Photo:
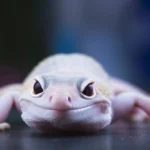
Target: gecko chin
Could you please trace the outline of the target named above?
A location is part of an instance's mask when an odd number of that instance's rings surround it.
[[[29,126],[35,128],[37,128],[45,132],[56,132],[65,131],[90,132],[94,132],[98,131],[106,126],[110,124],[112,117],[112,111],[111,106],[112,105],[108,106],[107,111],[103,111],[103,105],[102,103],[98,103],[79,109],[77,109],[62,111],[55,110],[45,109],[34,104],[28,101],[24,101],[24,104],[22,108],[22,115],[21,115],[24,122]]]

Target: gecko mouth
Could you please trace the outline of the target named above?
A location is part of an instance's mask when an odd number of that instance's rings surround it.
[[[39,106],[39,105],[27,100],[22,100],[20,103],[22,107],[26,105],[26,104],[30,104],[35,106],[39,108],[46,109],[44,110],[49,110],[57,112],[63,112],[76,111],[85,110],[90,108],[94,106],[99,106],[102,110],[102,111],[108,108],[109,106],[110,108],[110,102],[106,101],[95,102],[94,104],[81,107],[75,108],[70,108],[69,110],[69,108],[65,110],[62,110],[50,108],[42,106]]]

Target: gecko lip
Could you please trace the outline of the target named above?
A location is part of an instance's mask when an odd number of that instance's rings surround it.
[[[24,102],[31,103],[33,105],[43,109],[57,112],[66,112],[80,110],[84,110],[90,108],[94,106],[98,106],[97,105],[101,107],[102,109],[103,110],[109,107],[110,107],[111,102],[110,104],[110,102],[105,100],[106,101],[95,102],[94,104],[81,107],[76,108],[72,108],[64,110],[55,109],[51,108],[43,107],[45,106],[40,106],[34,103],[27,100],[22,100],[21,103]]]

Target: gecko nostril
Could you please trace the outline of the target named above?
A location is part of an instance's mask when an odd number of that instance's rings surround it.
[[[51,96],[50,95],[49,100],[52,100],[53,96]]]
[[[72,97],[68,96],[68,102],[71,102],[71,98]]]

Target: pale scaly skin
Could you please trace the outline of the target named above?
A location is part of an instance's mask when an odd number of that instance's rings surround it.
[[[125,117],[126,116],[133,111],[135,107],[137,107],[144,111],[149,117],[150,113],[150,97],[146,94],[137,89],[137,90],[130,85],[118,80],[113,79],[109,77],[103,67],[92,58],[88,56],[81,54],[61,54],[53,56],[47,58],[37,65],[30,74],[26,78],[22,85],[18,85],[18,88],[15,86],[11,88],[5,87],[5,89],[2,93],[0,100],[0,130],[5,130],[3,129],[8,128],[8,124],[4,124],[11,109],[14,105],[21,113],[21,116],[23,120],[28,126],[36,128],[46,132],[65,131],[70,131],[93,132],[98,131],[103,128],[110,124],[113,120]],[[82,92],[89,83],[92,83],[93,87],[94,95],[90,96],[85,96]],[[37,80],[39,82],[43,90],[44,91],[36,95],[33,89],[34,85]]]

